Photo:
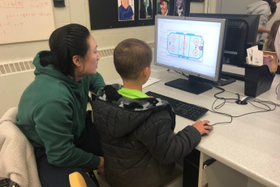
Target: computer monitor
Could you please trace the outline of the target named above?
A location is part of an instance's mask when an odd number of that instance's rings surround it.
[[[192,13],[191,12],[190,17],[202,17],[213,18],[228,19],[239,20],[243,20],[247,22],[249,28],[247,40],[247,44],[252,45],[250,46],[256,45],[256,39],[258,31],[259,22],[260,18],[260,15],[239,14],[215,14],[197,13]]]
[[[227,34],[225,39],[226,41],[224,53],[223,62],[225,64],[233,65],[239,67],[245,67],[247,52],[246,53],[247,46],[251,46],[255,42],[257,34],[259,15],[254,15],[232,14],[209,14],[197,13],[193,13],[189,15],[192,17],[219,18],[228,19],[228,22],[226,30]]]
[[[204,80],[217,81],[219,78],[223,53],[226,19],[199,18],[189,17],[161,16],[157,15],[155,18],[155,48],[154,63],[156,65],[183,72],[189,75],[189,79],[177,79],[164,84],[193,93],[198,94],[208,90],[213,87],[203,83]]]
[[[246,52],[246,45],[248,33],[249,28],[247,22],[243,20],[236,19],[229,19],[228,22],[226,30],[227,30],[225,40],[225,45],[224,52],[223,63],[226,64],[234,65],[240,67],[244,67],[245,65],[247,53]]]

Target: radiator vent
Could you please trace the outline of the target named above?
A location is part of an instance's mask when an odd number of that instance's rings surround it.
[[[32,71],[36,68],[34,66],[31,59],[28,61],[14,62],[6,64],[0,64],[0,76],[17,73],[19,72]],[[111,49],[106,49],[100,50],[98,51],[102,58],[103,57],[108,57],[113,56],[114,48],[109,48]],[[154,43],[153,42],[148,44],[153,50],[154,46]]]
[[[147,44],[153,49],[154,47],[154,42],[150,43]]]
[[[3,75],[11,74],[19,72],[31,71],[32,69],[32,72],[35,68],[33,64],[32,65],[32,60],[28,61],[16,62],[5,64],[0,64],[0,76]]]
[[[112,49],[108,49],[98,50],[98,51],[101,57],[106,57],[113,56],[113,54],[114,48],[110,48]]]

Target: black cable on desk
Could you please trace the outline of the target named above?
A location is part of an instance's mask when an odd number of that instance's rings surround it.
[[[246,113],[239,115],[234,116],[229,114],[216,111],[216,109],[220,109],[221,108],[226,104],[227,100],[238,100],[240,99],[228,98],[218,97],[217,95],[222,93],[226,90],[222,89],[224,88],[216,87],[217,88],[221,90],[223,90],[222,91],[215,94],[214,97],[217,99],[213,102],[212,106],[212,110],[209,110],[210,112],[215,113],[226,116],[230,117],[230,121],[228,122],[219,122],[211,125],[213,126],[219,124],[231,123],[233,120],[233,118],[243,117],[244,116],[252,114],[267,112],[273,111],[277,108],[275,107],[280,107],[280,105],[275,103],[271,101],[263,101],[258,99],[250,98],[252,97],[247,97],[245,98],[247,102],[256,108],[260,109],[263,111],[258,111]],[[223,101],[223,102],[215,107],[214,106],[217,101],[219,100],[222,99]],[[255,103],[261,104],[264,107],[257,106],[256,107]],[[272,107],[268,106],[270,105],[274,105]]]
[[[270,101],[263,101],[256,99],[254,99],[250,97],[246,97],[244,100],[240,101],[240,94],[238,93],[234,93],[239,97],[237,98],[230,98],[218,97],[218,95],[226,91],[225,89],[218,86],[214,86],[210,84],[208,84],[215,88],[220,89],[221,91],[213,95],[217,99],[213,102],[212,106],[212,110],[209,110],[210,112],[218,114],[225,116],[230,117],[230,121],[226,122],[220,122],[213,124],[212,125],[212,126],[220,124],[223,124],[232,123],[234,117],[235,118],[236,118],[252,114],[259,113],[274,111],[278,105],[279,108],[280,106],[280,105]],[[244,102],[248,101],[248,103],[252,105],[256,108],[262,109],[264,111],[259,111],[246,113],[239,115],[235,116],[225,113],[216,111],[216,110],[221,108],[229,101],[238,101],[242,103],[240,104],[244,104]],[[180,71],[173,70],[175,72],[188,78],[190,77],[186,75],[182,72],[178,72]],[[222,103],[214,107],[215,103],[222,98],[223,102]],[[254,102],[261,104],[268,108],[257,107],[259,106],[254,105]],[[267,104],[273,105],[274,107],[275,108],[270,108]],[[277,91],[277,89],[280,84],[279,84],[276,89]],[[170,71],[170,69],[166,70],[169,71]]]
[[[188,78],[190,77],[182,72],[176,71],[177,70],[171,70],[173,71],[178,74],[182,75]],[[169,71],[172,69],[167,69],[167,71]]]

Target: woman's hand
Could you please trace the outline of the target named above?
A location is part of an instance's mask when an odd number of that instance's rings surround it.
[[[106,175],[105,174],[104,169],[104,158],[102,157],[100,157],[100,162],[97,168],[97,173],[102,176]]]

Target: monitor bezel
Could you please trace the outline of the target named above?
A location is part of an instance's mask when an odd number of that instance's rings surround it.
[[[222,68],[223,60],[223,54],[225,43],[224,39],[226,34],[225,31],[227,20],[225,19],[204,18],[190,17],[186,17],[168,16],[156,15],[155,18],[155,33],[154,60],[154,64],[161,67],[178,71],[183,72],[186,74],[205,79],[212,81],[218,81],[220,77],[220,73]],[[158,40],[157,36],[158,26],[158,20],[160,19],[164,19],[183,20],[195,21],[212,22],[216,22],[221,24],[218,48],[217,52],[218,52],[215,72],[215,76],[213,77],[198,73],[177,68],[170,66],[164,65],[157,62],[157,44]]]

